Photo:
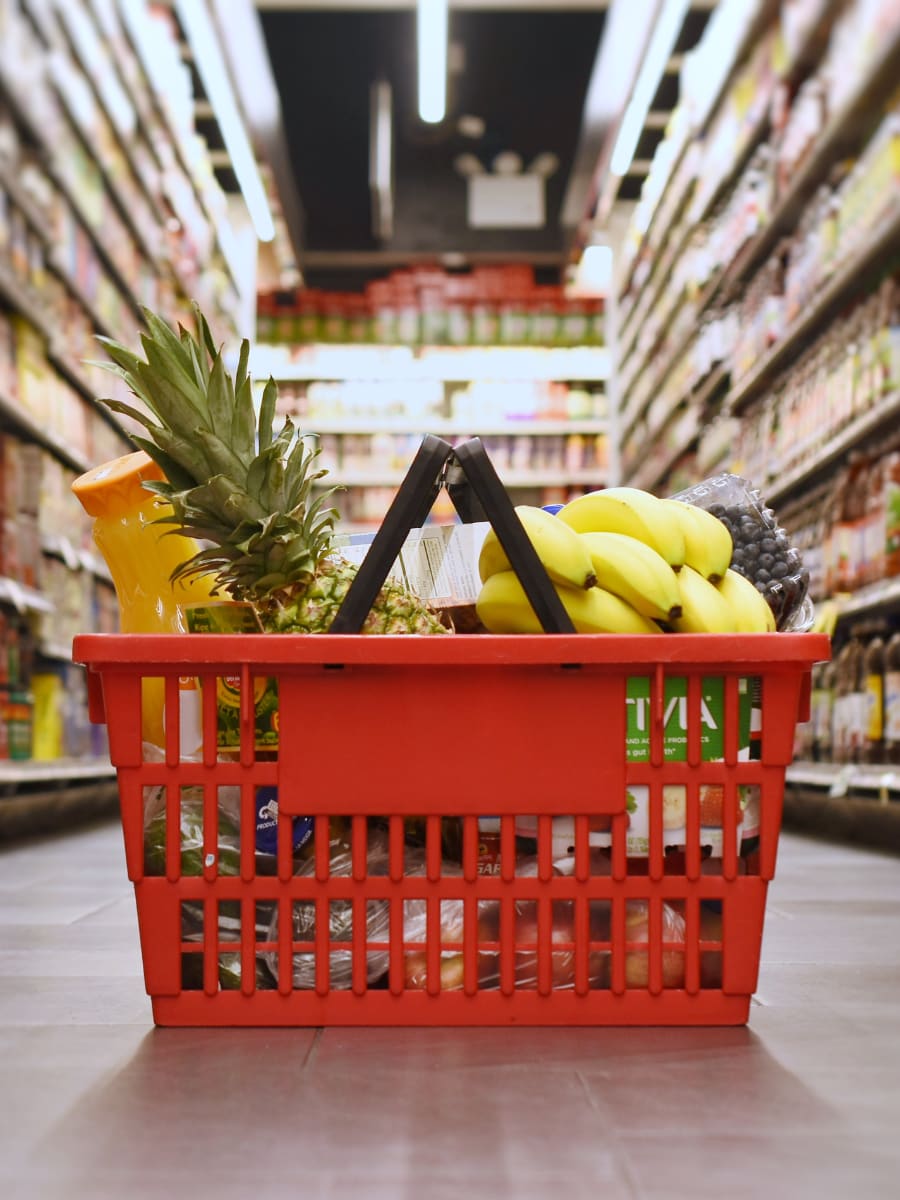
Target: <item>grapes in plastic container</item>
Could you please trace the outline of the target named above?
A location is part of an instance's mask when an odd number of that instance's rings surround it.
[[[808,594],[809,575],[798,549],[792,545],[788,534],[778,523],[772,509],[766,505],[759,491],[747,480],[737,475],[724,473],[706,479],[692,487],[675,494],[673,498],[704,508],[722,521],[731,533],[733,544],[731,568],[751,581],[767,601],[774,614],[778,631],[806,631],[812,626],[814,609]]]

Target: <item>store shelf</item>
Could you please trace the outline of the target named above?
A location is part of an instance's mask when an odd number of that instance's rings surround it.
[[[606,468],[598,468],[575,471],[554,468],[527,470],[516,470],[497,467],[497,472],[505,488],[604,486],[608,472]],[[328,477],[321,482],[322,487],[344,486],[349,488],[382,487],[398,487],[406,476],[406,470],[394,469],[355,471],[328,466]]]
[[[670,200],[670,192],[689,146],[703,136],[733,85],[736,70],[747,56],[760,33],[775,17],[778,8],[775,0],[757,0],[755,5],[747,4],[744,31],[735,46],[731,63],[716,94],[711,97],[706,112],[697,114],[697,125],[685,127],[683,142],[673,159],[666,181],[661,187],[655,204],[646,218],[646,228],[641,245],[635,252],[629,275],[625,281],[624,294],[631,285],[633,274],[643,251],[652,249],[653,235],[662,227],[660,241],[668,240],[674,219],[662,220],[666,204],[679,211],[687,196],[681,193],[675,201]],[[636,294],[629,313],[622,322],[622,332],[629,323],[642,294],[651,281],[650,275]],[[706,213],[710,210],[711,204],[706,206]]]
[[[60,558],[71,570],[86,570],[96,577],[110,583],[112,579],[105,561],[89,551],[75,547],[66,535],[43,533],[41,540],[41,548],[44,553]]]
[[[793,785],[824,789],[832,796],[842,796],[852,791],[858,791],[896,794],[900,799],[900,765],[886,764],[846,764],[811,762],[795,762],[786,770],[786,782]]]
[[[21,613],[38,613],[51,614],[56,611],[52,601],[42,593],[15,580],[0,576],[0,601],[12,604]]]
[[[891,608],[900,604],[900,575],[883,579],[858,589],[851,593],[843,593],[837,597],[838,620],[886,607]]]
[[[533,418],[520,416],[468,422],[424,417],[416,421],[409,418],[385,419],[374,417],[343,421],[319,420],[314,416],[299,418],[312,434],[322,435],[431,434],[446,438],[502,436],[585,435],[605,435],[608,431],[608,423],[603,419],[592,420],[560,418],[556,419]]]
[[[232,260],[234,249],[234,236],[211,210],[202,187],[198,183],[191,162],[191,156],[184,144],[181,133],[170,117],[164,86],[157,86],[158,68],[154,61],[148,41],[141,37],[141,9],[131,2],[121,5],[120,18],[122,32],[143,75],[151,103],[165,129],[178,166],[186,178],[213,233],[216,246],[237,296],[242,292]]]
[[[684,422],[667,453],[657,458],[645,457],[643,466],[633,473],[626,472],[629,486],[636,487],[646,491],[657,492],[676,464],[698,438],[702,428],[702,411],[697,407],[692,405],[678,420]],[[659,432],[649,435],[649,440],[659,436]]]
[[[88,758],[63,758],[47,761],[24,760],[20,761],[0,760],[0,788],[25,785],[31,785],[89,779],[105,779],[115,776],[115,770],[111,765],[108,758],[92,757]]]
[[[93,404],[95,400],[94,390],[81,371],[69,358],[66,348],[60,344],[57,334],[36,297],[29,288],[22,284],[6,264],[0,261],[0,298],[30,323],[46,341],[48,359],[72,387]],[[29,435],[81,470],[81,461],[72,455],[61,439],[57,439],[51,431],[45,430],[25,413],[20,413],[17,405],[10,397],[0,394],[0,412]],[[125,440],[129,435],[113,413],[100,406],[97,411]]]
[[[672,205],[674,212],[662,223],[659,242],[666,247],[624,314],[620,326],[620,351],[622,364],[629,357],[645,319],[656,305],[675,264],[684,252],[694,229],[711,215],[725,194],[731,189],[771,127],[768,105],[746,131],[732,161],[698,209],[680,231],[672,232],[691,191],[690,184]],[[793,58],[784,71],[785,82],[795,87],[799,79],[810,72],[822,55],[822,28],[827,27],[840,7],[842,0],[823,0],[818,14],[809,21]],[[734,83],[734,71],[743,61],[762,31],[775,20],[778,5],[766,0],[748,20],[740,46],[735,53],[733,67],[696,130],[688,138],[701,139]],[[687,149],[685,145],[674,163],[669,181],[654,209],[642,247],[635,255],[635,263],[643,252],[657,253],[652,244],[654,229],[667,197],[668,185],[673,183]],[[717,287],[710,291],[704,309],[718,291]]]
[[[146,178],[143,167],[130,140],[129,130],[121,125],[116,118],[115,102],[117,98],[129,106],[134,120],[131,136],[139,131],[140,125],[138,110],[127,89],[122,85],[105,43],[98,37],[98,44],[102,44],[101,56],[104,61],[95,65],[88,61],[88,50],[81,41],[86,25],[79,23],[79,15],[87,17],[89,5],[82,8],[66,3],[57,7],[60,31],[72,58],[90,84],[96,102],[110,128],[114,131],[118,145],[134,179],[139,185],[157,223],[162,226],[167,218],[159,203],[159,180],[155,185]],[[106,94],[109,88],[114,88],[114,96]]]
[[[513,346],[451,348],[338,344],[322,345],[287,352],[284,347],[256,346],[251,357],[250,371],[258,381],[272,375],[278,382],[341,381],[402,381],[426,379],[446,382],[491,381],[604,381],[609,376],[609,352],[603,347],[554,348]]]
[[[5,262],[0,259],[0,297],[11,307],[22,316],[49,342],[54,338],[54,331],[42,308],[39,300],[30,287],[22,282]]]
[[[878,107],[895,88],[900,64],[900,21],[883,40],[877,57],[862,80],[841,106],[831,117],[806,158],[793,173],[790,184],[776,203],[770,220],[725,269],[716,289],[726,301],[733,299],[745,281],[770,253],[781,237],[794,228],[802,210],[815,190],[826,178],[833,165],[844,155],[852,153],[858,148],[860,133]]]
[[[87,459],[74,451],[72,447],[29,414],[12,398],[0,389],[0,424],[10,427],[30,440],[42,445],[63,462],[80,473],[87,471],[91,465]]]
[[[781,338],[766,355],[759,359],[752,370],[736,381],[730,393],[728,404],[731,412],[738,413],[762,392],[791,357],[795,356],[799,343],[818,327],[826,323],[846,301],[865,287],[867,272],[883,263],[888,255],[900,248],[900,200],[895,200],[894,208],[853,252],[842,255],[840,266],[820,287],[815,296],[805,304],[801,313],[784,331]]]
[[[691,333],[674,346],[655,375],[656,384],[645,393],[650,396],[679,360],[690,343],[695,326],[715,301],[731,302],[745,282],[773,249],[779,239],[795,225],[805,204],[840,156],[856,148],[869,113],[889,95],[900,67],[900,30],[898,26],[885,40],[876,59],[860,84],[832,116],[807,158],[793,174],[789,187],[777,201],[770,220],[737,254],[733,260],[717,269],[706,283],[692,309]],[[675,313],[681,310],[682,294],[673,297],[652,346],[641,354],[641,365],[631,372],[622,393],[623,404],[622,433],[625,437],[645,406],[644,399],[630,407],[624,403],[654,351],[668,331]],[[808,46],[797,58],[805,70],[809,68],[812,49],[820,32],[815,21],[807,32]],[[673,255],[660,277],[663,289],[678,255]],[[634,339],[627,336],[621,362],[624,367]],[[692,224],[677,247],[680,254],[690,235]],[[833,14],[834,6],[828,2],[824,7],[827,17]],[[824,303],[832,303],[831,288]],[[876,246],[871,252],[875,259],[880,251]],[[698,220],[710,213],[708,206]],[[849,273],[842,267],[841,278]],[[810,319],[808,310],[802,320]],[[639,330],[644,318],[636,323]]]
[[[16,166],[0,156],[0,186],[6,193],[25,218],[32,231],[41,241],[45,247],[51,244],[48,227],[48,217],[39,208],[29,193],[22,185],[16,172]]]
[[[801,487],[818,474],[837,462],[840,458],[864,440],[900,418],[900,391],[895,391],[850,423],[818,449],[811,450],[804,455],[801,465],[785,472],[780,470],[767,488],[767,500],[771,505],[779,502]]]

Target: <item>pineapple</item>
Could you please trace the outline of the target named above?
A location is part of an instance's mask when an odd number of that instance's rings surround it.
[[[203,316],[195,304],[197,336],[180,326],[177,333],[154,313],[144,310],[148,330],[141,336],[146,361],[112,339],[101,338],[113,362],[103,365],[124,379],[133,394],[145,403],[147,413],[115,399],[101,401],[109,408],[137,420],[148,432],[132,440],[159,464],[167,480],[144,485],[172,503],[174,525],[206,546],[174,570],[173,578],[213,574],[216,591],[253,604],[266,632],[327,632],[357,571],[355,565],[336,556],[333,546],[335,508],[325,506],[337,488],[312,495],[314,485],[328,473],[315,467],[320,448],[302,438],[288,418],[277,435],[273,431],[278,389],[271,378],[265,387],[257,417],[247,369],[250,344],[244,339],[234,379],[229,376]],[[397,580],[387,579],[362,627],[365,633],[448,633],[435,612]]]

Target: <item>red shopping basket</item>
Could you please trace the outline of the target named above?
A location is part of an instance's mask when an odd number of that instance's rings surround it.
[[[128,875],[135,888],[145,979],[156,1023],[164,1025],[453,1025],[738,1024],[746,1021],[757,980],[766,890],[775,868],[785,769],[792,757],[795,723],[807,715],[811,665],[829,656],[828,638],[817,635],[489,635],[424,637],[329,635],[83,635],[75,639],[74,657],[87,665],[92,719],[108,724],[111,762],[117,767]],[[145,679],[162,680],[167,744],[158,750],[141,743],[142,685]],[[183,680],[200,681],[203,747],[195,757],[182,755]],[[278,747],[258,747],[255,698],[278,689]],[[222,751],[217,696],[223,686],[240,696],[237,745]],[[509,554],[522,575],[534,564]],[[488,514],[507,531],[507,511]]]

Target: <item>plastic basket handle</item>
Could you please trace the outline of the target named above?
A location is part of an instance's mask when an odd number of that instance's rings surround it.
[[[472,438],[455,447],[433,435],[426,435],[357,573],[329,630],[333,633],[359,633],[410,531],[424,523],[442,486],[446,485],[452,501],[464,523],[485,518],[490,522],[546,633],[574,633],[574,626],[549,579],[479,438]]]

